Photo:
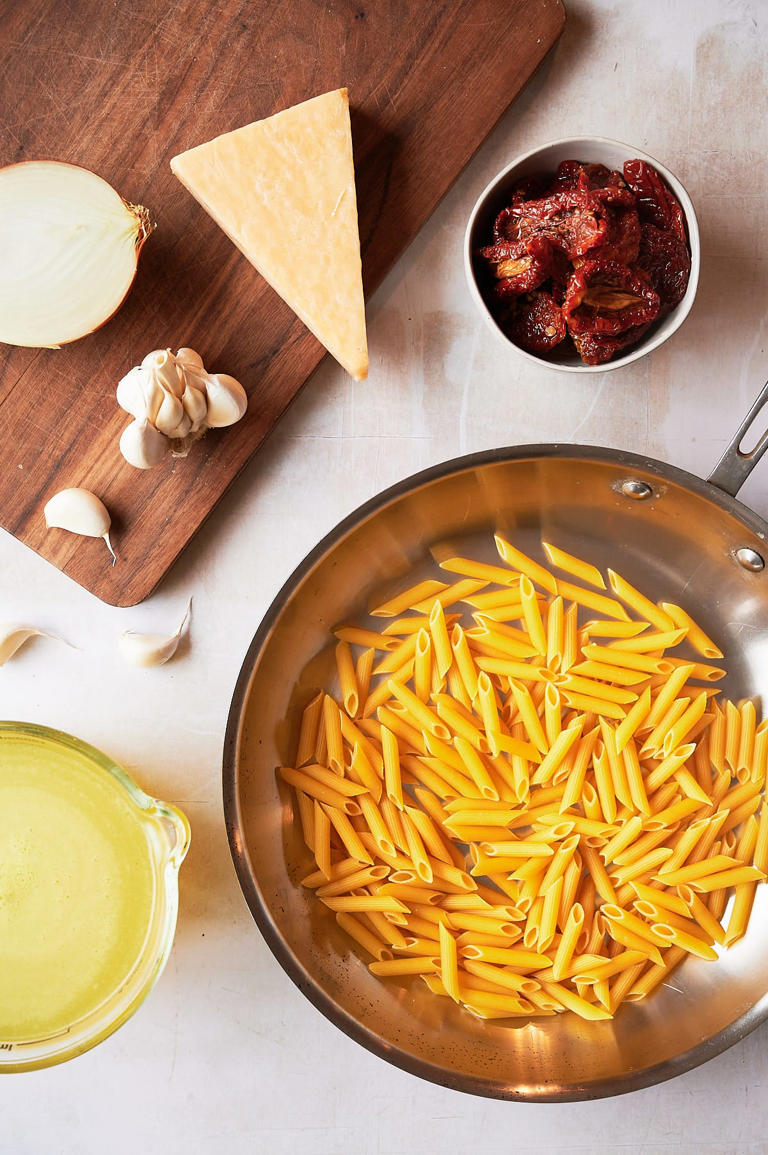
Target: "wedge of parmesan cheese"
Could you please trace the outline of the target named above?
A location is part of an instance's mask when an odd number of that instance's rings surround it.
[[[340,89],[315,97],[272,116],[230,132],[172,158],[170,164],[175,175],[326,348],[356,380],[367,377],[368,359],[355,182],[347,89]]]

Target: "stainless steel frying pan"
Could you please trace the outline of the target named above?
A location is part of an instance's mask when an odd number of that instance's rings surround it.
[[[448,540],[474,556],[492,558],[492,531],[498,528],[535,553],[543,537],[602,566],[610,564],[652,597],[680,601],[724,648],[729,675],[722,688],[733,697],[764,695],[768,680],[768,524],[734,498],[768,444],[768,432],[748,454],[739,449],[746,433],[768,398],[767,385],[708,481],[652,459],[608,449],[562,445],[533,445],[494,450],[456,459],[408,478],[358,509],[331,532],[292,574],[268,611],[249,648],[234,693],[224,749],[223,789],[228,836],[240,883],[254,917],[277,959],[308,999],[349,1036],[397,1066],[451,1088],[499,1098],[537,1100],[580,1100],[620,1093],[659,1082],[707,1060],[742,1038],[768,1015],[768,886],[760,887],[748,936],[713,964],[690,958],[648,1001],[624,1006],[613,1022],[585,1023],[568,1014],[517,1024],[477,1021],[444,999],[435,998],[416,978],[407,987],[371,977],[327,912],[295,884],[306,868],[305,851],[293,829],[288,798],[278,790],[273,767],[294,754],[298,713],[318,687],[333,685],[335,670],[329,630],[341,621],[361,618],[370,598],[395,592],[432,569],[429,547]]]

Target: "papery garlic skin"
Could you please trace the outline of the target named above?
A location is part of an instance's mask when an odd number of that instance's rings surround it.
[[[123,431],[120,441],[121,452],[127,461],[138,468],[150,468],[161,461],[169,448],[175,457],[185,457],[193,443],[209,428],[222,428],[235,423],[245,414],[248,402],[243,386],[228,374],[207,374],[200,354],[184,346],[174,356],[170,349],[156,350],[146,355],[139,366],[132,368],[118,383],[116,396],[119,405],[136,420]],[[162,453],[159,438],[165,439],[165,448]]]
[[[15,655],[18,650],[29,640],[34,637],[43,637],[61,641],[57,636],[37,628],[15,624],[0,624],[0,666],[2,666]]]
[[[44,508],[45,524],[50,528],[60,528],[79,535],[96,538],[103,538],[115,563],[117,559],[109,538],[109,531],[111,524],[111,517],[105,506],[97,496],[87,489],[75,487],[62,490],[49,499]]]

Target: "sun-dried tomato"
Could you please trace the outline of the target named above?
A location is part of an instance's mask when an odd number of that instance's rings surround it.
[[[627,183],[636,197],[641,222],[650,224],[660,229],[673,232],[685,243],[686,237],[683,211],[678,201],[664,183],[657,170],[644,161],[636,159],[625,162],[623,169]]]
[[[632,265],[637,261],[641,238],[641,226],[636,208],[615,206],[608,209],[608,231],[604,242],[591,254],[603,260],[614,260],[626,265]]]
[[[643,224],[641,228],[641,238],[638,259],[638,264],[648,275],[652,286],[660,297],[660,307],[659,316],[663,316],[676,306],[682,299],[687,289],[690,272],[690,255],[686,245],[677,234],[663,230],[649,224]]]
[[[524,241],[500,241],[480,251],[478,255],[485,263],[494,280],[492,292],[497,299],[502,300],[533,290],[543,283],[551,273],[553,250],[548,240],[542,237],[531,237]]]
[[[570,334],[583,363],[590,365],[601,364],[611,359],[616,353],[640,340],[650,326],[650,322],[626,330],[620,334],[608,335],[589,332],[581,334]]]
[[[612,183],[612,178],[622,174],[612,173],[605,165],[588,163],[575,160],[564,160],[558,167],[550,188],[550,194],[562,191],[580,188],[586,191],[602,188]]]
[[[520,239],[536,235],[547,237],[553,247],[563,250],[570,259],[583,256],[601,242],[608,232],[607,212],[604,205],[595,192],[576,189],[559,192],[545,198],[512,206],[510,219],[507,224],[508,235],[516,229],[516,237]]]
[[[586,261],[574,272],[569,283],[563,308],[568,330],[571,335],[589,333],[607,335],[615,335],[637,326],[653,321],[659,313],[659,296],[652,288],[646,274],[640,270],[634,271],[624,264],[599,258]]]
[[[542,291],[535,291],[518,298],[506,328],[512,340],[527,351],[538,354],[548,352],[565,339],[566,327],[562,310],[550,294]]]

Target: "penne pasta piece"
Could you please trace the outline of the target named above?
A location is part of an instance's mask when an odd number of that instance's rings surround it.
[[[454,865],[453,860],[439,832],[427,814],[415,807],[406,806],[405,810],[429,854],[450,866]]]
[[[678,893],[686,908],[689,915],[698,925],[710,940],[722,945],[728,945],[726,933],[718,920],[694,891],[689,886],[684,884],[678,887]],[[666,921],[663,917],[658,921]],[[748,883],[747,886],[754,885]]]
[[[392,897],[363,894],[361,895],[349,895],[326,898],[320,900],[333,911],[349,913],[374,912],[398,912],[408,914],[408,907]]]
[[[559,809],[561,814],[580,801],[582,797],[586,772],[592,761],[598,734],[598,728],[594,727],[590,732],[579,739],[572,768],[569,773],[565,788]]]
[[[519,580],[520,596],[525,626],[532,645],[535,651],[544,656],[547,654],[547,637],[539,607],[538,599],[532,582],[525,574],[521,574]]]
[[[318,732],[322,715],[324,694],[321,690],[307,705],[303,710],[296,756],[296,767],[301,768],[304,763],[313,760],[317,742]]]
[[[313,852],[315,843],[314,832],[314,800],[299,788],[295,787],[296,800],[303,840],[308,849]]]
[[[346,813],[342,810],[323,802],[323,807],[325,811],[349,856],[369,865],[374,865],[374,861],[357,832],[352,825]]]
[[[690,677],[703,681],[717,681],[721,679],[725,676],[726,672],[723,668],[714,666],[706,663],[694,663]],[[682,663],[677,659],[671,657],[667,660],[674,667]]]
[[[387,674],[394,676],[403,667],[414,659],[418,635],[414,633],[409,635],[392,650],[386,654],[374,667],[372,671],[374,675]]]
[[[609,568],[607,572],[610,586],[613,592],[642,619],[648,621],[662,632],[667,632],[675,629],[675,624],[672,618],[613,570]]]
[[[393,958],[391,950],[385,945],[364,925],[359,916],[343,912],[337,912],[335,917],[338,924],[347,934],[377,960],[382,961]]]
[[[558,594],[558,587],[555,578],[549,571],[522,552],[497,533],[494,537],[497,550],[502,560],[514,570],[529,577],[535,583],[555,596]]]
[[[562,597],[558,596],[550,604],[547,615],[547,631],[546,658],[548,667],[553,670],[559,670],[563,660],[565,645],[564,606]]]
[[[512,585],[516,580],[516,575],[510,574],[508,570],[501,567],[458,556],[448,557],[441,560],[433,549],[433,555],[441,569],[466,576],[487,583],[494,583],[504,585]]]
[[[530,692],[526,686],[516,681],[511,679],[510,686],[523,724],[530,742],[545,756],[548,751],[548,746],[546,736],[537,712],[533,704]]]
[[[407,958],[392,959],[376,961],[368,964],[368,968],[372,974],[382,977],[392,977],[437,972],[439,968],[439,962],[438,958],[415,957]]]
[[[452,736],[448,727],[434,714],[432,710],[405,685],[389,678],[387,684],[393,697],[406,709],[410,723],[443,741],[449,741]]]
[[[473,701],[477,695],[478,685],[478,673],[464,631],[458,622],[453,628],[450,638],[451,647],[455,662],[469,699]]]
[[[606,589],[605,582],[599,570],[593,565],[566,552],[543,540],[542,545],[550,564],[602,590]]]
[[[447,588],[447,583],[429,579],[412,586],[385,602],[378,605],[369,611],[370,616],[377,617],[396,617],[404,611],[411,608],[417,603],[438,594]]]
[[[594,610],[608,618],[612,618],[628,622],[629,616],[623,606],[617,601],[604,595],[596,593],[569,582],[558,579],[558,593],[565,598],[576,604]]]
[[[584,924],[584,911],[580,904],[576,903],[570,908],[560,941],[556,950],[552,968],[554,981],[558,982],[564,977],[573,955]]]
[[[585,624],[584,629],[587,636],[615,638],[633,638],[649,628],[650,623],[642,621],[592,620]]]
[[[416,634],[423,628],[428,629],[428,611],[411,616],[398,618],[386,624],[382,629],[382,633],[385,637],[392,636],[397,646],[397,637],[404,637]],[[461,617],[461,613],[445,614],[446,624],[452,627]],[[436,599],[432,598],[429,602],[429,610]]]
[[[340,641],[353,645],[358,645],[387,652],[394,650],[397,644],[396,640],[383,634],[356,626],[340,626],[333,631],[336,638]]]
[[[601,810],[606,823],[613,823],[617,815],[616,796],[607,753],[602,741],[595,750],[592,759],[592,767]],[[596,729],[593,733],[597,733]]]
[[[491,753],[497,754],[499,750],[497,739],[501,729],[495,692],[487,672],[481,672],[477,679],[477,698],[484,729]]]
[[[360,807],[355,801],[307,774],[303,772],[286,767],[278,767],[277,773],[288,783],[311,797],[335,807],[347,815],[355,815],[360,813]]]
[[[751,773],[754,750],[756,723],[756,714],[754,702],[748,699],[741,703],[739,710],[740,719],[739,736],[739,742],[735,768],[737,776],[744,775],[748,778]]]
[[[627,652],[641,653],[658,652],[668,648],[673,648],[682,642],[688,632],[684,629],[676,629],[672,631],[647,633],[635,638],[626,639],[619,642],[610,643],[611,647],[620,648]]]
[[[355,675],[359,696],[358,714],[360,709],[360,705],[367,699],[369,691],[375,653],[374,648],[367,648],[361,653],[355,665]]]
[[[542,982],[542,988],[544,992],[556,1000],[567,1009],[572,1011],[582,1018],[590,1021],[607,1019],[611,1018],[611,1013],[601,1006],[590,1003],[573,992],[563,984],[554,982]]]
[[[440,954],[439,961],[439,970],[440,978],[448,994],[455,1002],[459,1001],[458,955],[456,942],[450,931],[444,924],[440,922],[439,927]]]
[[[623,669],[640,671],[652,674],[665,672],[666,668],[664,659],[641,653],[634,653],[621,649],[602,646],[593,643],[589,643],[581,648],[585,658],[604,664],[617,666]]]
[[[386,727],[382,725],[381,730],[382,750],[384,766],[384,786],[387,798],[398,810],[402,810],[404,805],[402,787],[399,747],[395,735]]]
[[[684,950],[701,958],[713,961],[717,959],[717,952],[708,944],[696,936],[668,923],[655,923],[653,927],[654,932],[668,943]]]
[[[335,657],[340,686],[342,702],[347,713],[350,717],[354,718],[358,712],[359,696],[354,662],[349,644],[342,639],[335,648]]]
[[[695,650],[708,659],[722,659],[724,655],[720,650],[689,615],[678,606],[672,603],[662,602],[660,607],[676,625],[687,630],[687,640]]]
[[[318,869],[327,881],[331,879],[331,844],[330,835],[331,825],[327,814],[318,800],[314,798],[313,805],[313,844],[315,859]],[[349,888],[346,879],[352,875],[345,875],[343,879],[342,893]]]
[[[563,696],[567,704],[575,709],[585,712],[616,719],[623,719],[626,715],[626,711],[619,705],[606,700],[564,690]]]
[[[353,892],[362,887],[366,887],[372,883],[379,882],[387,877],[389,870],[389,866],[380,865],[359,869],[355,872],[342,878],[328,882],[315,890],[316,895],[321,898],[332,897]],[[381,887],[379,893],[390,893]]]
[[[435,594],[431,594],[422,600],[414,604],[410,608],[418,612],[429,613],[435,601],[439,602],[444,609],[457,603],[485,588],[487,581],[468,578],[448,586]]]
[[[647,718],[651,707],[651,692],[648,686],[631,708],[626,716],[615,729],[614,733],[615,745],[617,754],[621,754],[627,744]]]
[[[741,866],[696,879],[690,883],[692,889],[700,893],[708,893],[714,890],[735,886],[749,882],[761,882],[765,880],[765,874],[752,866]]]
[[[606,685],[602,682],[582,677],[572,672],[557,676],[555,684],[564,691],[583,694],[595,698],[599,698],[622,705],[629,705],[637,702],[638,695],[634,691],[619,687]]]

